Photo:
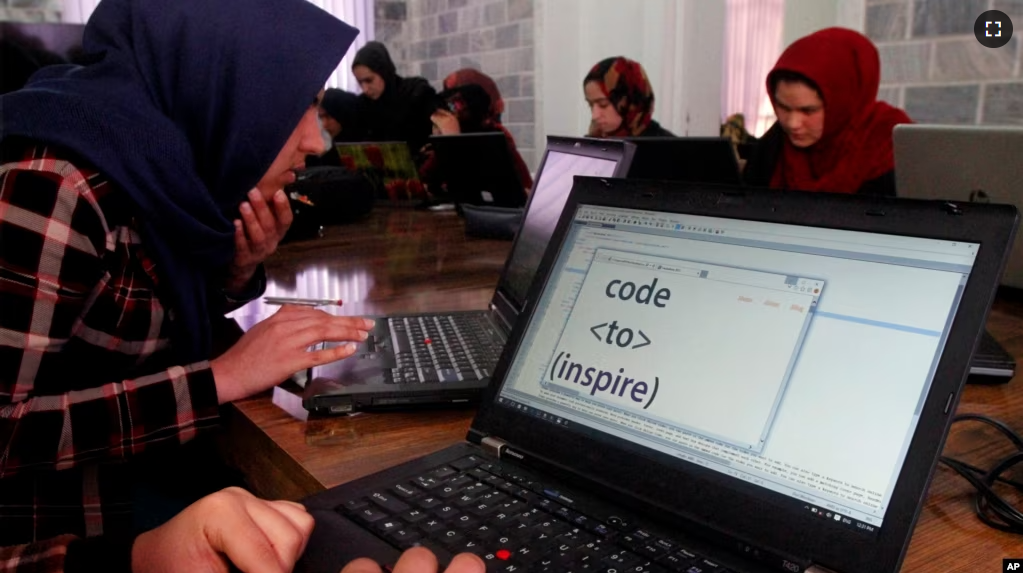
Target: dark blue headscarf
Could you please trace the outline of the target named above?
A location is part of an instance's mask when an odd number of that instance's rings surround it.
[[[24,89],[0,97],[2,137],[17,135],[68,148],[86,159],[132,198],[146,248],[157,261],[161,292],[170,298],[176,331],[172,335],[175,348],[187,362],[208,358],[211,346],[209,291],[234,258],[233,220],[239,216],[237,207],[269,167],[359,32],[304,0],[102,0],[86,26],[82,48],[96,62],[83,67],[66,65],[43,68]]]

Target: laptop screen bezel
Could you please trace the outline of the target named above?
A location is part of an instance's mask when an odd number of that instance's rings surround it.
[[[549,155],[552,151],[567,154],[614,161],[617,163],[613,177],[623,177],[630,167],[636,145],[620,140],[605,140],[556,136],[548,136],[546,149],[541,163],[536,173],[533,191],[531,192],[523,213],[523,225],[540,180]],[[492,302],[494,308],[508,326],[514,324],[527,300],[517,300],[512,292],[507,281],[508,274],[521,233],[517,232],[506,260]]]
[[[895,571],[901,562],[966,377],[970,357],[980,337],[1018,217],[1015,208],[999,205],[963,205],[949,208],[946,203],[761,190],[725,191],[712,186],[578,177],[529,292],[522,320],[518,320],[485,394],[470,435],[500,437],[528,458],[571,473],[580,482],[621,494],[623,502],[641,513],[659,513],[681,529],[700,528],[801,562],[816,563],[845,572],[879,573]],[[979,243],[981,247],[964,292],[882,526],[875,536],[822,525],[816,517],[769,501],[773,494],[758,487],[693,465],[683,470],[653,461],[659,454],[640,457],[498,405],[494,401],[535,308],[578,207],[585,204],[697,215]]]

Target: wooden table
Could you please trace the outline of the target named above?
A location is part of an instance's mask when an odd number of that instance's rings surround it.
[[[407,311],[485,309],[511,246],[508,242],[466,239],[457,215],[396,209],[378,209],[367,222],[328,229],[320,240],[283,246],[268,264],[269,295],[344,299],[344,306],[334,312],[356,315]],[[223,450],[231,462],[242,470],[254,491],[260,496],[293,500],[444,448],[463,439],[474,413],[471,409],[411,413],[362,414],[348,417],[300,421],[272,403],[269,393],[239,402],[228,410]],[[983,525],[973,514],[972,487],[942,464],[937,471],[902,570],[950,573],[1000,571],[1002,558],[1023,556],[1023,537],[995,531]],[[967,386],[957,411],[992,415],[1023,432],[1023,379],[1004,386]],[[954,426],[944,453],[986,467],[1012,452],[1011,443],[977,423]],[[998,300],[988,322],[989,330],[1023,365],[1023,301]],[[235,313],[244,329],[274,310],[257,302]],[[1009,475],[1023,481],[1023,470]],[[1018,507],[1023,507],[1023,496],[1015,496]]]

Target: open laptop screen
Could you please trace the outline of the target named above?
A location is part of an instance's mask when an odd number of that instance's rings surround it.
[[[551,150],[547,155],[534,189],[532,198],[509,261],[501,286],[517,305],[522,306],[551,236],[554,231],[570,192],[576,175],[587,176],[612,177],[618,164],[612,160]]]
[[[497,399],[500,404],[584,433],[593,433],[672,456],[680,465],[695,464],[784,495],[786,502],[858,531],[879,531],[979,245],[929,239],[583,205],[577,211]]]

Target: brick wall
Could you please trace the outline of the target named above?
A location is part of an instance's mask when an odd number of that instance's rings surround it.
[[[495,79],[505,102],[504,124],[512,134],[524,159],[533,170],[541,151],[534,150],[535,116],[534,0],[375,0],[375,38],[387,45],[402,74],[423,76],[439,89],[442,79],[451,72],[464,67],[480,69]]]
[[[23,22],[59,22],[62,6],[61,0],[0,0],[0,21]]]
[[[1023,32],[1023,0],[867,0],[865,31],[879,47],[882,64],[881,99],[904,108],[915,121],[930,123],[977,124],[1023,124],[1023,78],[1020,67],[1021,36]],[[1016,30],[1010,42],[1002,48],[990,49],[979,44],[972,31],[976,17],[988,9],[1000,10],[1010,17]]]

